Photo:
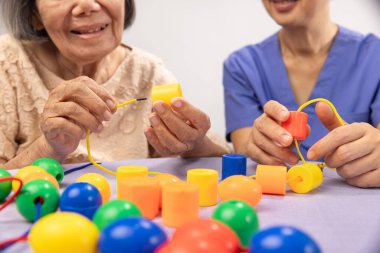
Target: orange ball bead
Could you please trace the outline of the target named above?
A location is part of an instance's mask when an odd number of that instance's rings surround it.
[[[260,201],[262,197],[262,190],[260,184],[254,180],[248,177],[240,175],[235,175],[227,178],[220,183],[218,187],[219,196],[221,201],[236,200],[240,200],[246,202],[252,206],[256,206]]]
[[[24,185],[32,181],[40,179],[46,180],[50,182],[59,190],[59,184],[56,178],[47,172],[45,171],[37,171],[32,174],[28,174],[27,176],[22,179]]]

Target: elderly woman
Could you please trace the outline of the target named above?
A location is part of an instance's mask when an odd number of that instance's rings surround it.
[[[374,35],[364,35],[351,31],[332,22],[329,12],[330,0],[263,0],[264,7],[275,22],[281,26],[281,30],[258,44],[247,46],[235,52],[224,63],[224,80],[227,127],[227,134],[231,139],[237,152],[246,154],[259,163],[268,164],[296,164],[299,160],[298,156],[292,152],[292,136],[280,124],[289,118],[289,110],[296,110],[302,104],[308,100],[321,97],[331,100],[348,124],[341,126],[330,107],[325,103],[318,103],[315,109],[310,106],[304,110],[309,114],[309,123],[311,127],[311,134],[302,144],[301,148],[310,160],[324,159],[328,166],[337,168],[337,172],[350,184],[361,187],[380,187],[380,73],[378,69],[380,62],[380,40]]]
[[[150,99],[116,110],[116,104],[135,98],[150,98],[152,86],[176,81],[172,74],[165,68],[159,59],[145,52],[121,43],[123,30],[130,26],[134,18],[135,8],[133,0],[2,0],[3,13],[6,25],[13,36],[4,35],[0,39],[0,140],[0,161],[6,169],[22,167],[41,157],[51,157],[66,163],[87,161],[86,148],[83,140],[87,129],[92,130],[92,154],[96,160],[117,160],[135,158],[145,158],[157,154],[163,156],[179,155],[184,156],[217,156],[228,152],[227,146],[217,138],[210,138],[207,133],[210,126],[209,117],[204,113],[181,98],[173,99],[171,107],[159,101],[152,106]]]

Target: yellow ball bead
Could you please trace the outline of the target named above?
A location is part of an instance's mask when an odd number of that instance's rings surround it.
[[[22,168],[13,176],[23,181],[24,178],[37,172],[45,172],[47,173],[44,169],[38,166],[27,166]],[[13,179],[12,186],[13,191],[17,191],[17,190],[19,187],[19,182]]]
[[[30,244],[33,252],[38,253],[85,253],[97,253],[97,244],[99,236],[99,232],[95,224],[83,216],[73,213],[57,212],[46,216],[39,220],[32,228],[28,238]]]
[[[111,187],[107,179],[103,176],[99,174],[95,173],[88,173],[83,175],[76,180],[78,182],[84,182],[89,183],[96,187],[99,191],[102,197],[102,202],[103,204],[109,201],[110,200],[111,192]]]

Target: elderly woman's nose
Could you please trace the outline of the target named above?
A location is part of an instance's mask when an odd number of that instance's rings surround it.
[[[91,15],[92,12],[96,12],[100,10],[101,8],[100,4],[95,0],[78,0],[76,5],[75,6],[72,11],[72,13],[74,16],[87,15]]]

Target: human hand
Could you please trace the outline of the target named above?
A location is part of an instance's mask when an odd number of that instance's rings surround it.
[[[281,123],[286,121],[290,114],[287,108],[276,101],[270,100],[264,106],[264,113],[254,121],[250,136],[246,148],[246,154],[258,163],[271,165],[296,164],[299,160],[298,156],[291,151],[291,146],[293,142],[293,137],[288,131],[281,126]]]
[[[315,160],[324,157],[326,163],[329,167],[336,168],[339,175],[346,180],[348,184],[355,186],[364,188],[373,187],[380,187],[380,130],[366,123],[356,123],[341,125],[331,109],[326,103],[321,102],[316,105],[316,112],[320,120],[330,132],[323,138],[313,145],[309,150],[307,154],[308,159]]]
[[[149,127],[145,130],[145,134],[149,142],[161,156],[180,155],[189,155],[192,153],[201,153],[204,149],[208,140],[206,134],[211,125],[208,115],[192,105],[182,98],[174,98],[171,102],[171,107],[162,101],[156,101],[153,105],[153,111],[150,116],[151,127]]]
[[[114,98],[103,87],[99,85],[93,80],[87,77],[82,76],[69,81],[65,81],[50,92],[49,96],[42,114],[40,125],[46,143],[52,150],[55,155],[64,157],[77,149],[80,140],[86,137],[86,130],[89,129],[93,132],[100,132],[103,128],[102,122],[110,120],[113,114],[116,110],[116,103]]]

